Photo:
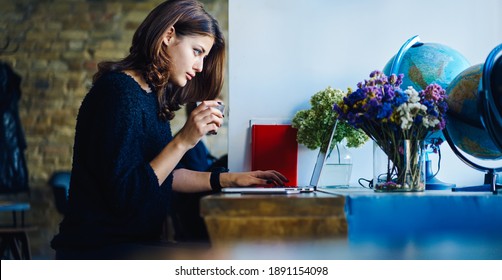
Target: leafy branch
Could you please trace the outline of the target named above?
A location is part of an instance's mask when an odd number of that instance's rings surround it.
[[[333,110],[333,105],[342,101],[347,93],[340,90],[329,87],[316,93],[310,98],[311,109],[298,111],[295,115],[292,121],[292,126],[298,129],[297,142],[304,145],[308,148],[314,150],[318,148],[327,148],[322,145],[327,145],[331,131],[337,118],[337,112]],[[346,139],[348,147],[359,147],[369,140],[367,136],[362,130],[354,128],[344,121],[339,121],[333,139],[331,149],[337,144]]]

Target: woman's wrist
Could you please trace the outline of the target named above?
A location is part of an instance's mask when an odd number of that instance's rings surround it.
[[[232,173],[225,172],[220,174],[220,183],[222,187],[222,188],[231,187],[235,186],[235,185],[232,180]]]
[[[186,152],[192,148],[194,147],[186,143],[187,142],[183,140],[181,136],[177,135],[176,135],[170,143],[172,143],[174,147],[183,151]]]

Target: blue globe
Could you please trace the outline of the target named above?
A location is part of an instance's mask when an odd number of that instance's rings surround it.
[[[399,53],[392,57],[382,71],[388,76],[393,72],[396,74],[404,74],[403,81],[401,88],[406,89],[409,85],[418,91],[425,89],[429,84],[436,83],[446,90],[454,78],[464,70],[471,66],[468,60],[459,52],[445,45],[434,43],[425,43],[417,42],[403,53]],[[430,134],[428,139],[440,139],[445,140],[441,131]],[[400,55],[400,62],[395,70],[391,69],[394,61]]]
[[[457,147],[464,152],[470,155],[483,160],[497,160],[502,159],[502,153],[493,141],[484,127],[481,121],[481,113],[478,105],[479,93],[478,89],[482,73],[483,64],[477,64],[463,71],[453,80],[448,88],[447,93],[448,97],[447,101],[449,106],[447,127],[449,135]]]
[[[434,83],[438,84],[446,90],[450,83],[457,75],[470,66],[468,60],[459,52],[445,45],[434,43],[418,43],[408,49],[403,56],[400,64],[395,72],[404,74],[403,83],[401,87],[404,89],[411,85],[417,91],[425,89],[429,84]],[[390,75],[392,64],[396,56],[394,56],[385,66],[383,71],[386,75]]]

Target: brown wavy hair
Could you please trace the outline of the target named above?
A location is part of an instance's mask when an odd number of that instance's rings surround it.
[[[152,10],[138,28],[133,37],[129,55],[120,61],[105,61],[98,64],[98,71],[93,77],[93,83],[108,71],[116,71],[133,70],[141,74],[157,96],[159,108],[159,117],[165,120],[171,120],[174,116],[174,112],[180,109],[183,104],[196,101],[214,99],[218,96],[223,86],[225,55],[225,39],[216,19],[207,13],[204,9],[203,4],[195,0],[169,0],[162,3]],[[166,30],[173,25],[177,36],[188,36],[199,35],[210,36],[214,38],[214,43],[209,53],[205,59],[203,71],[197,75],[182,88],[169,83],[170,71],[170,59],[167,53],[167,48],[161,46]]]

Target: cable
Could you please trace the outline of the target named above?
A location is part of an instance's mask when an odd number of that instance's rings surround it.
[[[360,184],[363,188],[372,189],[373,189],[373,180],[369,180],[364,178],[359,178],[358,180],[359,186]],[[361,181],[363,181],[367,182],[367,186],[362,183]]]

